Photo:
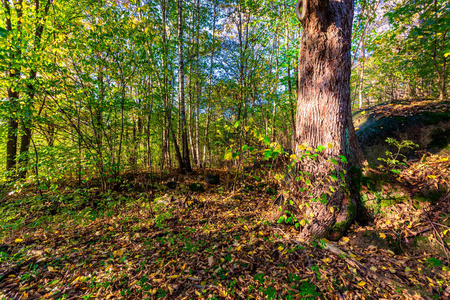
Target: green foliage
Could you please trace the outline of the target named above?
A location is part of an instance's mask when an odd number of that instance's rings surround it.
[[[426,260],[430,267],[442,267],[443,265],[441,261],[440,260],[433,257],[429,257],[431,258],[427,258],[427,260]]]
[[[414,149],[415,147],[419,147],[418,145],[409,140],[404,140],[400,142],[392,138],[387,138],[386,141],[389,145],[397,148],[395,153],[390,151],[386,151],[387,158],[378,158],[378,160],[385,162],[388,168],[394,173],[398,174],[400,171],[394,168],[401,166],[405,166],[406,156],[400,152],[404,149]],[[402,158],[402,161],[398,160]]]

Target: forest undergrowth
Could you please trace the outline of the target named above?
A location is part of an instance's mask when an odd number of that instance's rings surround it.
[[[275,209],[274,199],[281,192],[273,178],[273,171],[266,166],[241,172],[237,178],[227,170],[201,170],[185,175],[166,173],[156,177],[144,172],[124,176],[120,187],[114,191],[102,192],[94,185],[81,188],[68,182],[42,194],[38,193],[33,185],[4,189],[0,204],[1,221],[0,258],[0,298],[5,299],[209,299],[387,299],[400,298],[445,299],[450,296],[449,242],[450,234],[449,158],[428,153],[420,160],[408,165],[397,174],[385,169],[367,169],[363,178],[362,197],[365,212],[362,217],[338,243],[322,241],[305,244],[296,241],[296,227],[268,221],[268,213]],[[206,174],[220,175],[220,184],[208,184]]]

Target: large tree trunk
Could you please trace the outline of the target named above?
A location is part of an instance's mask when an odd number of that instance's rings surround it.
[[[327,237],[331,239],[338,239],[346,230],[354,218],[359,200],[359,163],[362,157],[353,126],[350,107],[351,35],[353,16],[353,0],[328,1],[324,0],[307,0],[306,12],[302,20],[303,32],[301,43],[299,70],[299,84],[296,123],[296,153],[298,158],[309,151],[304,146],[314,149],[321,145],[325,146],[325,151],[309,153],[318,153],[318,157],[297,163],[295,168],[298,176],[306,179],[296,181],[295,186],[299,188],[303,182],[308,191],[297,189],[295,194],[304,205],[301,211],[302,225],[300,237],[304,239]],[[323,201],[317,201],[320,197],[327,198]]]

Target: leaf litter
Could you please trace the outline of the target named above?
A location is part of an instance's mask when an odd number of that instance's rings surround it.
[[[429,224],[438,224],[440,239],[450,236],[445,226],[449,218],[450,201],[448,194],[440,199],[438,207],[415,208],[408,202],[397,203],[387,209],[396,212],[394,217],[381,213],[367,226],[354,224],[348,234],[337,243],[323,242],[304,244],[296,241],[296,228],[267,222],[264,217],[272,207],[275,196],[267,191],[274,184],[257,170],[242,176],[241,188],[236,191],[227,191],[230,182],[225,171],[213,170],[225,179],[219,187],[206,184],[206,192],[189,192],[186,187],[198,178],[192,176],[178,177],[180,184],[173,190],[164,189],[163,184],[143,193],[134,192],[132,188],[103,197],[98,191],[87,196],[91,204],[71,207],[75,191],[67,189],[47,194],[46,198],[72,199],[56,204],[45,200],[22,202],[22,206],[17,206],[19,199],[37,199],[34,191],[25,189],[3,199],[1,206],[10,221],[2,221],[2,236],[0,242],[0,297],[7,299],[258,299],[409,299],[450,298],[450,270],[445,255],[402,251],[398,252],[372,244],[356,244],[358,233],[374,231],[381,240],[407,240],[424,232],[432,240],[433,231]],[[422,178],[411,186],[433,184],[428,176],[412,176],[420,168],[417,163],[402,171],[411,180]],[[58,205],[57,214],[46,213],[51,205]],[[362,193],[372,193],[366,186]],[[19,219],[18,226],[9,226]],[[96,209],[89,207],[98,201]]]

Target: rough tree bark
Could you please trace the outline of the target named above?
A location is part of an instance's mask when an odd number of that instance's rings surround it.
[[[297,156],[305,154],[304,145],[315,149],[322,144],[326,149],[319,154],[325,159],[311,160],[309,164],[296,163],[296,172],[304,172],[316,187],[312,192],[313,195],[302,193],[301,203],[309,202],[302,208],[302,215],[306,222],[302,224],[300,239],[306,239],[327,237],[334,240],[340,238],[355,217],[359,200],[359,168],[362,155],[356,137],[350,111],[351,35],[353,16],[353,0],[307,0],[301,21],[303,28],[301,43],[299,65],[299,81],[295,139]],[[313,201],[326,194],[326,201]],[[337,175],[335,180],[327,181],[333,173]],[[301,180],[294,184],[300,185]],[[335,159],[333,164],[331,158]]]

